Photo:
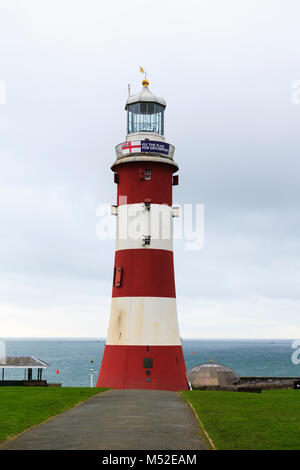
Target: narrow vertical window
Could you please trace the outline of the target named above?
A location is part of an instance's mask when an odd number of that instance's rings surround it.
[[[114,276],[114,287],[119,287],[121,286],[122,274],[122,268],[120,267],[115,267]]]
[[[179,175],[174,175],[172,178],[172,185],[178,185],[179,183]]]
[[[145,180],[151,180],[151,169],[145,169]]]
[[[150,246],[151,242],[151,236],[144,236],[143,239],[142,245],[145,246]]]

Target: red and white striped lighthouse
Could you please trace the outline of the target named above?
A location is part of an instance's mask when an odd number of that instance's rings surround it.
[[[117,218],[116,246],[110,321],[102,363],[96,387],[108,387],[120,389],[145,389],[180,390],[188,389],[186,371],[178,325],[174,274],[172,220],[177,214],[176,208],[172,208],[172,186],[178,183],[178,176],[173,175],[179,168],[173,159],[175,147],[164,140],[164,112],[166,105],[165,100],[154,95],[148,88],[149,82],[144,78],[142,90],[138,94],[129,96],[125,107],[128,116],[126,142],[117,145],[116,150],[117,157],[112,167],[118,188],[117,195],[117,205],[112,207],[112,212]]]

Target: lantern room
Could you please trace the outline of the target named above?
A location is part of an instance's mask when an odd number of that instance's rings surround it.
[[[127,134],[144,133],[151,133],[158,134],[162,136],[164,135],[164,111],[166,107],[166,103],[164,99],[153,94],[148,87],[148,83],[145,79],[142,90],[137,94],[128,97],[125,108],[127,111]]]

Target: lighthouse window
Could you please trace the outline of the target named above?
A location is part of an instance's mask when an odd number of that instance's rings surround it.
[[[151,358],[144,358],[144,368],[148,369],[153,368],[153,359]]]
[[[143,237],[143,241],[142,245],[145,246],[150,246],[151,240],[151,236],[145,236]]]
[[[120,267],[115,267],[114,270],[114,287],[119,287],[121,286],[122,274],[122,268]]]
[[[152,132],[164,135],[164,107],[156,103],[138,102],[140,103],[135,103],[128,106],[128,134],[139,132]]]
[[[151,178],[151,169],[145,169],[145,177],[144,175],[145,180],[150,180]]]

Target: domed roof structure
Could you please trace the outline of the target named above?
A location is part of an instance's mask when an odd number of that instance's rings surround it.
[[[221,364],[213,363],[206,363],[198,365],[187,371],[187,378],[191,385],[193,389],[201,388],[206,387],[216,387],[231,386],[239,380],[239,375],[235,371],[228,367]]]
[[[134,95],[129,96],[126,103],[125,108],[126,110],[128,106],[128,105],[139,102],[153,102],[159,104],[164,107],[166,107],[166,101],[161,97],[159,97],[153,94],[150,90],[147,85],[144,85],[140,92]]]

